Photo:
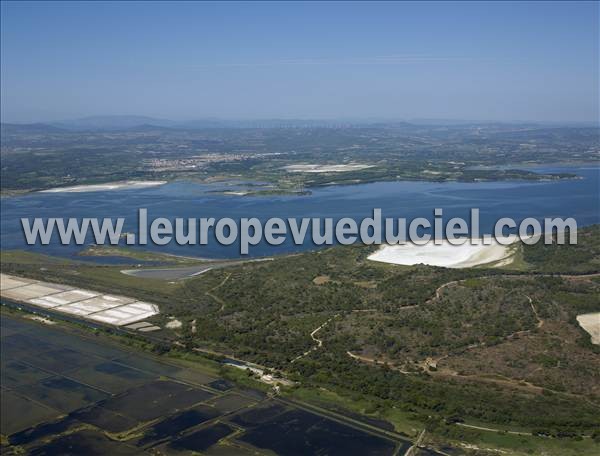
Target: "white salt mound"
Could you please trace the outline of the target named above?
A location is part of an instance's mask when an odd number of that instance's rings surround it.
[[[423,245],[408,243],[401,245],[385,245],[368,257],[369,260],[400,265],[410,265],[423,264],[451,268],[467,268],[492,263],[496,266],[511,264],[513,253],[509,245],[504,245],[491,238],[489,245],[484,244],[482,239],[476,239],[472,241],[466,240],[459,245],[454,245],[443,239],[439,245],[431,241]],[[518,239],[514,236],[507,238],[507,242],[513,243]]]

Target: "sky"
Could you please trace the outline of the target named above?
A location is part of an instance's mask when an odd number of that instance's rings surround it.
[[[53,121],[96,115],[141,115],[179,120],[210,118],[235,119],[298,118],[307,119],[430,119],[572,121],[599,121],[599,2],[364,2],[299,3],[285,2],[146,2],[46,2],[36,3],[1,1],[1,114],[3,122]]]

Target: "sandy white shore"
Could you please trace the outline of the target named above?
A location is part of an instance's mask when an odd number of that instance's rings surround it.
[[[76,186],[56,188],[40,191],[46,193],[67,193],[90,192],[115,190],[132,189],[137,189],[158,186],[166,184],[168,181],[122,181],[120,182],[116,182],[100,184],[86,185],[80,185]]]
[[[424,245],[417,245],[409,242],[403,245],[385,245],[368,257],[369,260],[401,265],[408,265],[423,264],[451,268],[465,268],[494,263],[494,267],[512,263],[513,250],[510,245],[502,245],[494,239],[490,240],[490,245],[485,245],[481,239],[475,239],[472,243],[468,240],[459,245],[454,245],[445,240],[439,245],[435,244],[431,241]],[[512,236],[508,239],[513,243],[517,240],[516,236]]]
[[[312,164],[304,164],[290,165],[285,167],[284,169],[289,172],[314,173],[343,172],[354,171],[369,168],[374,165],[359,164],[355,164],[349,163],[351,164],[328,165]]]
[[[590,334],[592,343],[600,346],[600,312],[596,312],[594,313],[583,314],[577,316],[577,320],[579,324],[586,332]]]

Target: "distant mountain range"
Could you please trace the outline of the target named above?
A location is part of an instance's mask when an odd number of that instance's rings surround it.
[[[116,116],[108,115],[106,116],[94,116],[77,119],[60,121],[61,122],[51,123],[51,125],[70,130],[103,130],[126,129],[134,128],[144,125],[150,125],[160,127],[176,127],[176,122],[168,120],[142,116],[134,116],[122,115]]]
[[[106,115],[102,116],[94,116],[77,119],[43,123],[1,123],[1,134],[47,134],[64,132],[103,131],[146,131],[169,130],[191,130],[221,128],[314,128],[371,127],[415,128],[431,126],[463,127],[474,126],[506,126],[518,124],[523,126],[534,127],[566,126],[597,127],[598,125],[590,122],[580,123],[573,122],[560,124],[525,122],[489,122],[463,121],[443,119],[416,119],[409,122],[380,119],[366,119],[362,120],[352,119],[328,120],[294,119],[231,120],[208,118],[198,120],[180,121],[142,116],[116,115]]]
[[[185,130],[192,130],[218,128],[302,128],[368,126],[382,125],[382,121],[370,120],[363,121],[349,120],[322,120],[300,119],[272,119],[250,120],[226,120],[210,118],[186,121],[180,121],[142,116],[93,116],[78,119],[55,122],[29,124],[13,123],[2,123],[2,132],[7,133],[55,133],[63,131],[81,132],[86,131],[128,131]],[[402,121],[394,124],[409,126],[411,125]]]
[[[16,124],[2,123],[0,126],[0,135],[11,134],[44,134],[65,132],[65,130],[61,128],[48,124],[41,123],[23,124]]]
[[[349,126],[354,125],[368,125],[379,123],[378,121],[326,120],[300,119],[270,119],[248,120],[226,120],[215,118],[209,118],[185,121],[179,121],[141,116],[94,116],[80,119],[63,121],[49,124],[57,127],[70,130],[103,130],[150,129],[158,127],[172,129],[188,129],[225,128],[274,128],[289,127],[293,128]]]

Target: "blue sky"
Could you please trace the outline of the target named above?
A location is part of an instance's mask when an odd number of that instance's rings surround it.
[[[392,119],[437,118],[485,120],[540,120],[545,121],[598,120],[599,8],[597,2],[533,2],[313,3],[267,2],[263,3],[57,2],[1,2],[1,104],[3,121],[42,121],[105,114],[145,115],[179,120],[209,117],[244,119],[257,118],[383,118]]]

